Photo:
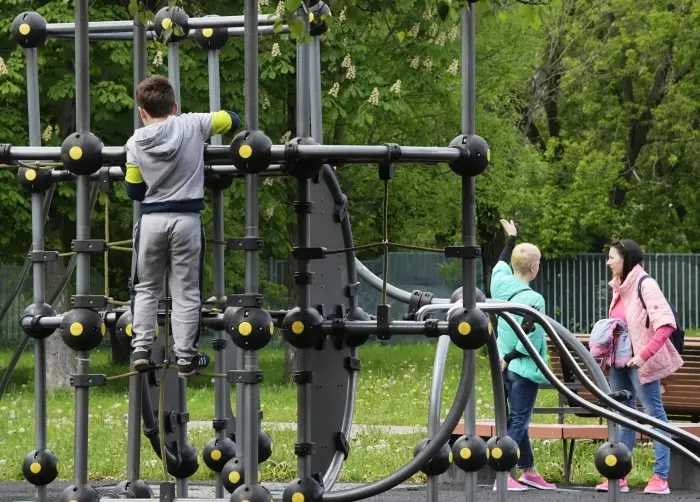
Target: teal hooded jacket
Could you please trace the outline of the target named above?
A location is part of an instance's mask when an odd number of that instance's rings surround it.
[[[545,302],[543,296],[530,288],[527,284],[515,276],[509,264],[504,261],[499,261],[492,271],[490,289],[492,299],[509,301],[530,306],[543,313],[545,312]],[[503,318],[499,317],[497,343],[500,357],[502,358],[515,350],[524,356],[512,359],[507,367],[510,371],[536,383],[543,384],[548,382],[513,331]],[[539,324],[535,324],[535,330],[528,335],[531,342],[543,360],[549,365],[546,338],[544,330]],[[522,316],[512,315],[518,323],[522,323]]]

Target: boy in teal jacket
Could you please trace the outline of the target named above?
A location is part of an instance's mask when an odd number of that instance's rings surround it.
[[[549,490],[554,489],[555,485],[546,482],[536,470],[528,432],[529,425],[540,384],[548,383],[514,332],[503,319],[499,317],[497,344],[502,363],[503,375],[509,407],[507,435],[519,444],[520,456],[517,467],[523,471],[518,483],[514,478],[508,477],[508,491],[525,491],[529,486],[540,489]],[[526,243],[515,246],[517,230],[512,221],[500,220],[508,236],[506,244],[497,264],[493,269],[490,288],[492,298],[527,305],[541,312],[545,312],[545,302],[542,295],[531,289],[529,284],[538,274],[541,254],[536,246]],[[529,339],[543,360],[548,363],[547,347],[544,330],[540,325],[526,322],[524,326],[531,325],[526,331]],[[514,316],[517,322],[523,324],[523,317]]]

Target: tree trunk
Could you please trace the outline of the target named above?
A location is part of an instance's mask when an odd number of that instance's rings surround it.
[[[70,376],[74,368],[73,351],[69,347],[65,345],[60,335],[59,330],[56,330],[53,335],[46,339],[46,355],[47,363],[46,367],[47,385],[47,390],[70,387]],[[60,258],[47,271],[52,273],[47,273],[47,301],[51,295],[53,295],[59,285],[59,281],[63,276],[65,272],[65,268],[63,263]],[[60,314],[66,311],[66,308],[69,303],[67,299],[68,294],[65,290],[57,299],[53,306],[56,312]]]

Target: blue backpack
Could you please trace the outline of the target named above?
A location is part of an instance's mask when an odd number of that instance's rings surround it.
[[[678,320],[677,312],[675,307],[670,301],[668,303],[673,313],[675,322],[677,327],[671,335],[670,340],[679,354],[683,354],[684,346],[684,337],[685,333]],[[647,310],[641,291],[643,281],[650,277],[646,275],[639,280],[638,287],[638,296],[645,310]],[[646,328],[649,328],[649,317],[647,313],[646,322]]]

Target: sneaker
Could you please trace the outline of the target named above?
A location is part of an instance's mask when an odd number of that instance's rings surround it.
[[[651,494],[669,494],[670,490],[667,481],[663,479],[656,475],[654,475],[650,480],[645,488],[644,493]]]
[[[619,481],[620,493],[625,493],[629,492],[629,487],[626,478]],[[596,491],[601,492],[608,492],[608,481],[606,478],[603,483],[597,486],[596,487]]]
[[[157,365],[151,360],[151,349],[142,347],[138,347],[133,350],[131,357],[131,365],[134,370],[139,372],[143,372],[153,368]]]
[[[519,483],[514,479],[508,475],[507,482],[507,490],[514,492],[524,491],[528,490],[528,487]],[[495,482],[493,487],[493,491],[497,491],[497,482]]]
[[[546,482],[540,474],[535,475],[528,473],[523,473],[518,481],[523,484],[537,489],[544,490],[552,490],[556,489],[556,485]]]
[[[179,358],[177,361],[179,376],[188,376],[196,374],[202,369],[207,368],[210,362],[210,357],[204,353],[200,353],[190,358]]]

